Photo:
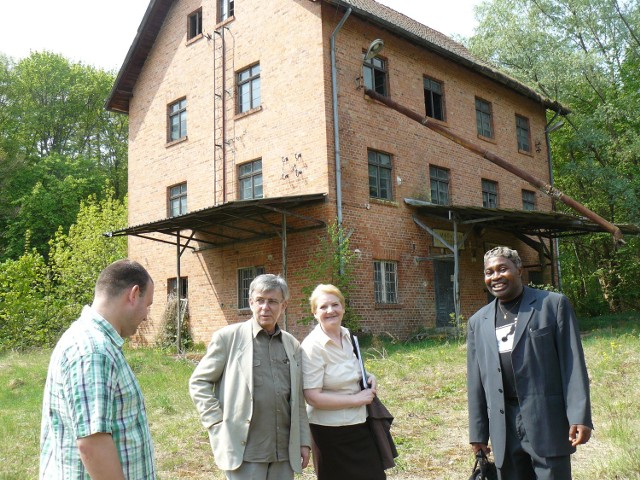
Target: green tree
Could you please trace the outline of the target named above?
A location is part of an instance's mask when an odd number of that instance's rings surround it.
[[[51,336],[52,332],[52,327],[48,322],[50,310],[50,297],[51,283],[48,269],[42,256],[34,251],[26,253],[16,260],[8,260],[0,264],[0,350],[13,349],[22,349],[33,346],[46,344]]]
[[[568,107],[572,113],[564,118],[566,127],[553,133],[554,175],[558,188],[610,221],[618,223],[638,223],[640,219],[640,114],[640,97],[638,74],[639,61],[640,3],[614,0],[491,0],[483,3],[476,11],[480,23],[475,36],[468,42],[471,51],[533,87],[549,98]],[[586,237],[576,237],[561,241],[564,283],[571,298],[586,306],[598,306],[614,310],[626,307],[637,291],[628,292],[620,286],[629,284],[631,269],[621,266],[620,259],[638,261],[637,242],[632,242],[621,252],[613,247],[610,236],[593,235]]]
[[[15,260],[10,259],[0,264],[0,350],[50,345],[56,342],[59,336],[78,316],[83,306],[91,303],[96,279],[102,269],[112,262],[126,256],[126,238],[106,238],[103,233],[124,227],[126,220],[126,204],[114,198],[113,190],[107,192],[106,198],[99,202],[94,195],[82,203],[76,220],[66,234],[60,228],[51,242],[51,254],[48,262],[35,250],[28,251]]]
[[[61,225],[64,231],[69,228],[78,211],[79,201],[91,194],[101,196],[107,183],[112,186],[118,198],[123,199],[127,190],[127,116],[106,112],[104,105],[114,81],[114,75],[79,63],[71,63],[62,56],[48,52],[36,52],[15,64],[5,57],[0,57],[0,193],[3,199],[0,209],[0,258],[18,258],[25,250],[25,234],[30,231],[31,245],[46,257],[48,240]]]
[[[109,190],[105,199],[99,201],[94,195],[82,202],[76,221],[65,234],[60,227],[50,243],[51,248],[49,263],[55,287],[55,295],[66,300],[64,307],[57,314],[63,326],[76,317],[83,305],[91,303],[96,279],[101,270],[114,261],[126,257],[127,251],[126,237],[106,238],[104,233],[126,227],[127,211],[126,203],[116,199],[113,190]]]

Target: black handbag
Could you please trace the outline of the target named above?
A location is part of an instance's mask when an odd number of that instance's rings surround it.
[[[473,468],[473,472],[469,478],[469,480],[498,480],[497,469],[494,463],[488,460],[486,456],[482,450],[479,450],[476,454],[476,458],[475,463]]]

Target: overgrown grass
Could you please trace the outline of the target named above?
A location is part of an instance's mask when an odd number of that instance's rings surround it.
[[[455,480],[469,477],[473,459],[468,444],[465,381],[465,345],[456,340],[429,339],[414,344],[396,344],[374,340],[366,345],[367,366],[379,379],[381,398],[396,417],[392,430],[400,453],[396,468],[387,472],[392,479]],[[591,441],[573,456],[574,480],[612,479],[623,480],[640,479],[640,452],[634,434],[640,430],[640,411],[637,393],[640,389],[640,314],[603,317],[582,322],[583,340],[591,379],[593,412],[596,429]],[[208,479],[221,480],[225,477],[215,468],[206,433],[199,422],[187,392],[187,380],[194,366],[195,356],[177,358],[167,352],[148,349],[128,349],[126,355],[140,382],[145,396],[155,446],[160,479]],[[21,480],[37,478],[38,450],[42,392],[50,351],[33,351],[26,353],[7,353],[0,358],[0,479]],[[300,479],[313,479],[311,470],[307,469]]]

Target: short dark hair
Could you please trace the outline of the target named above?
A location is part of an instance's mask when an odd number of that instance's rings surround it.
[[[522,262],[520,257],[517,251],[509,248],[505,246],[498,246],[486,252],[484,256],[484,263],[486,264],[487,261],[492,258],[501,257],[505,258],[513,262],[517,269],[522,267]]]
[[[258,293],[266,292],[276,290],[280,290],[284,301],[289,301],[289,291],[287,283],[281,276],[272,274],[263,274],[256,277],[251,283],[249,289],[249,296],[252,297],[254,291]]]
[[[126,290],[130,289],[135,285],[139,285],[140,293],[144,295],[147,286],[154,282],[145,268],[138,262],[128,259],[122,259],[114,262],[101,271],[96,283],[95,290],[96,294],[100,293],[105,295],[109,298],[116,297]]]

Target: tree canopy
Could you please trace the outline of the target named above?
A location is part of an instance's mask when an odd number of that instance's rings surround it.
[[[515,77],[571,110],[570,114],[561,119],[565,126],[551,134],[555,183],[560,189],[611,222],[640,224],[640,76],[640,3],[632,0],[492,0],[483,3],[476,11],[479,24],[476,34],[469,42],[469,47],[474,54],[502,68]],[[638,267],[638,239],[628,239],[628,246],[619,251],[614,248],[607,236],[593,236],[562,240],[563,269],[568,289],[576,302],[585,306],[599,304],[614,310],[637,303],[639,288],[630,284],[629,259]],[[561,120],[550,113],[550,122]]]
[[[126,116],[107,112],[104,106],[114,81],[113,74],[78,63],[73,63],[59,55],[48,52],[35,52],[17,63],[0,55],[0,194],[3,200],[0,210],[0,259],[16,258],[31,248],[46,256],[48,252],[48,242],[60,225],[66,230],[72,224],[79,210],[80,201],[93,194],[102,199],[107,185],[112,187],[117,198],[123,199],[127,191],[127,138],[128,120]]]

